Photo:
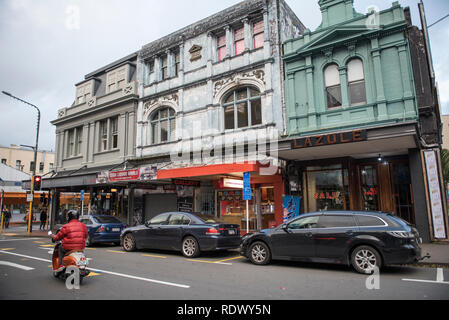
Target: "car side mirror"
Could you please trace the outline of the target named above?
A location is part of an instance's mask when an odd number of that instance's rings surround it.
[[[149,228],[150,226],[150,220],[148,220],[145,222],[145,226]]]
[[[283,224],[281,227],[284,231],[288,233],[289,232],[288,229],[288,225],[287,224]]]

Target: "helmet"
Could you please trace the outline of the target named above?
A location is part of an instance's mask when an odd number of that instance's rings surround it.
[[[68,221],[70,221],[74,219],[78,219],[78,214],[77,210],[70,210],[68,213]]]

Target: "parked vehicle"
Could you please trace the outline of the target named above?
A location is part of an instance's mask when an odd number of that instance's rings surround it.
[[[116,218],[112,216],[104,215],[87,215],[79,217],[79,221],[85,224],[88,230],[89,235],[86,241],[86,246],[91,246],[96,243],[113,243],[120,246],[120,237],[121,231],[127,227],[126,225]]]
[[[179,212],[170,212],[158,215],[153,218],[142,225],[123,230],[121,237],[121,243],[125,251],[133,251],[137,249],[157,249],[181,251],[185,257],[193,258],[199,256],[201,252],[231,249],[238,248],[241,240],[239,225],[227,224],[212,216],[201,215]]]
[[[384,213],[363,211],[333,212],[329,211],[306,214],[289,221],[276,228],[265,230],[243,237],[241,247],[241,254],[257,265],[266,265],[272,260],[290,260],[333,263],[351,265],[360,273],[372,273],[376,267],[380,268],[387,265],[410,263],[421,259],[421,249],[419,245],[422,241],[419,236],[417,229],[405,221],[391,214]]]

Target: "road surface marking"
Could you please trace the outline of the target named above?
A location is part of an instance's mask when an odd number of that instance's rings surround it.
[[[46,242],[42,241],[34,241],[34,243],[43,244],[47,243]]]
[[[0,250],[7,251],[13,250],[16,248],[3,248],[5,249],[0,249]]]
[[[118,276],[131,279],[144,281],[152,283],[160,284],[170,286],[189,289],[191,287],[188,285],[180,284],[169,282],[152,279],[134,276],[120,273],[97,269],[88,268],[89,271],[93,271],[96,272],[109,274]],[[0,250],[0,252],[7,254],[33,259],[49,263],[51,263],[51,260],[19,254]]]
[[[86,247],[85,250],[96,250],[96,248],[90,248]]]
[[[18,264],[10,262],[4,261],[0,261],[0,265],[4,265],[20,269],[27,271],[34,270],[34,268],[25,266]]]
[[[88,276],[86,277],[89,277],[101,275],[100,273],[90,272]]]
[[[31,240],[35,240],[40,238],[12,238],[10,239],[6,239],[0,240],[1,242],[8,241],[16,241]]]
[[[220,262],[224,262],[232,260],[241,259],[245,257],[241,256],[237,256],[239,257],[235,257],[221,260],[217,261],[217,263]]]
[[[40,247],[46,247],[46,248],[50,247],[54,247],[56,245],[52,244],[48,244],[46,245],[40,245]]]
[[[187,285],[180,284],[169,282],[168,282],[157,280],[146,278],[139,277],[125,274],[98,269],[87,268],[91,271],[94,271],[118,276],[133,279],[138,280],[155,283],[164,285],[171,286],[188,289],[191,286]]]
[[[168,257],[155,255],[146,254],[142,254],[142,256],[149,257],[160,258],[164,259]]]
[[[232,263],[229,263],[217,261],[208,261],[204,260],[190,259],[186,259],[187,261],[203,263],[215,264],[228,265],[232,265]]]
[[[430,280],[412,279],[401,279],[404,281],[421,282],[426,283],[445,284],[449,284],[449,282],[445,282],[444,279],[443,270],[442,268],[438,268],[437,271],[437,276],[436,280]]]
[[[107,252],[116,253],[124,254],[126,252],[122,251],[108,250],[107,251]]]

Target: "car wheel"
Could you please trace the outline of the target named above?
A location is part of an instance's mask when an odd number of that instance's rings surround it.
[[[192,258],[198,257],[200,253],[200,250],[198,242],[194,237],[188,236],[182,242],[182,252],[185,257]]]
[[[251,262],[257,265],[264,265],[268,264],[271,260],[271,253],[269,248],[265,243],[261,242],[254,242],[249,248],[249,258]]]
[[[381,257],[377,250],[370,246],[359,246],[352,251],[351,258],[351,263],[357,272],[365,274],[372,274],[376,268],[380,269],[381,265]]]
[[[123,249],[128,252],[134,251],[136,248],[136,242],[134,237],[131,233],[127,233],[123,239]]]

